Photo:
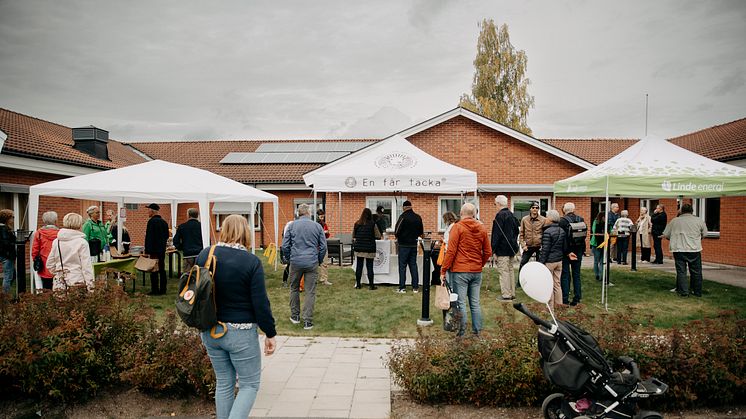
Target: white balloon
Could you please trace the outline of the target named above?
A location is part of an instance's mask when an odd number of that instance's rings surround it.
[[[520,283],[523,290],[528,296],[537,301],[543,303],[548,303],[553,291],[553,282],[552,275],[548,268],[543,264],[538,262],[533,261],[527,263],[521,270],[519,277]]]

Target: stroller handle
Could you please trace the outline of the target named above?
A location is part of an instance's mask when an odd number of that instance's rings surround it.
[[[546,321],[542,319],[528,309],[521,303],[513,303],[513,308],[522,313],[528,317],[537,325],[542,326],[548,330],[552,329],[553,325]]]

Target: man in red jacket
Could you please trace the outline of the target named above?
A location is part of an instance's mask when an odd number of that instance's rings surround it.
[[[463,335],[466,327],[466,314],[465,301],[468,296],[472,322],[472,332],[478,335],[482,327],[480,303],[480,290],[482,279],[482,268],[491,257],[492,249],[485,227],[478,221],[474,219],[476,209],[473,204],[467,203],[461,209],[461,220],[454,225],[449,234],[448,246],[441,269],[441,281],[445,281],[446,273],[450,272],[448,280],[457,296],[461,315],[461,325],[458,335]]]

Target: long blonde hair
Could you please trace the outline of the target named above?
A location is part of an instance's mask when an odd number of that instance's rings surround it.
[[[248,222],[245,217],[235,214],[231,214],[226,218],[221,226],[220,241],[226,243],[237,243],[242,245],[248,249],[251,245],[252,240],[251,233]]]

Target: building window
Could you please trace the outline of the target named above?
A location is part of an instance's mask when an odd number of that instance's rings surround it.
[[[390,232],[393,231],[395,223],[402,211],[402,203],[407,200],[406,196],[397,197],[389,196],[384,196],[382,197],[366,197],[366,207],[370,209],[375,214],[378,206],[383,207],[383,214],[388,218],[387,223],[390,227],[386,230]]]
[[[532,203],[539,202],[540,210],[540,215],[546,216],[546,211],[549,209],[550,197],[526,197],[516,196],[511,198],[512,210],[515,217],[520,221],[525,216],[530,214],[530,208]]]
[[[693,199],[692,204],[694,211],[694,215],[704,220],[708,230],[707,237],[719,237],[720,233],[720,198],[699,198],[697,199]]]
[[[254,215],[254,227],[255,231],[261,231],[262,219],[262,204],[256,204]],[[224,221],[230,214],[215,214],[215,230],[220,232],[221,226]],[[244,214],[240,214],[250,222],[248,213]]]
[[[134,211],[138,210],[139,206],[139,204],[133,203],[125,203],[124,206],[125,209],[129,211],[129,210]]]
[[[442,218],[444,213],[451,211],[458,217],[460,214],[460,210],[464,203],[471,203],[475,205],[478,215],[479,207],[479,199],[472,196],[459,197],[461,196],[446,196],[438,198],[438,230],[441,232],[445,231],[446,227]]]

